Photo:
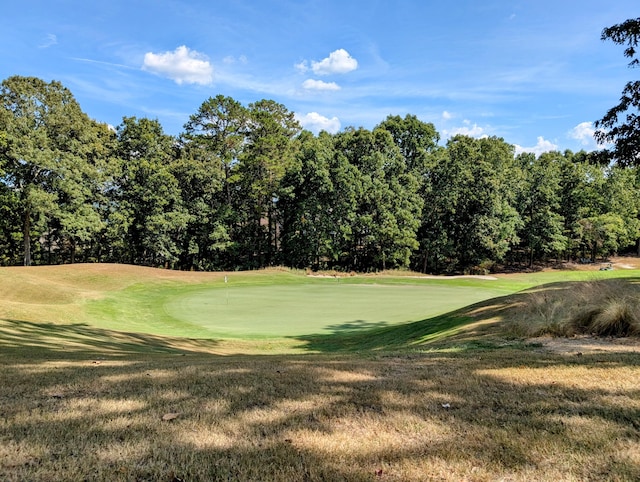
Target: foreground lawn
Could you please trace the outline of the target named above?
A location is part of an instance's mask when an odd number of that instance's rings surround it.
[[[258,481],[407,480],[639,480],[640,472],[640,358],[637,353],[608,352],[552,354],[537,346],[488,346],[453,350],[443,347],[426,352],[369,355],[243,356],[222,357],[185,352],[181,355],[130,355],[123,358],[49,355],[41,359],[35,350],[25,350],[24,357],[0,355],[0,480],[169,480],[253,480]]]

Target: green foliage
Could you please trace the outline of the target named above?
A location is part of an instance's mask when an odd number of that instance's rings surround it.
[[[619,104],[609,110],[602,119],[598,120],[595,125],[598,130],[594,136],[600,144],[613,143],[613,147],[609,151],[610,156],[621,165],[640,165],[640,81],[629,81],[624,88]],[[619,45],[626,45],[624,52],[625,57],[630,58],[629,67],[636,67],[640,64],[637,55],[637,48],[640,37],[640,17],[635,19],[629,19],[622,23],[604,29],[601,36],[602,40],[609,40]]]
[[[301,268],[365,271],[408,268],[424,272],[486,272],[506,264],[528,264],[555,259],[604,257],[631,249],[640,237],[640,187],[636,168],[609,167],[598,154],[568,151],[514,156],[514,148],[502,139],[455,136],[442,146],[434,126],[411,115],[389,116],[372,130],[349,127],[337,134],[303,132],[291,111],[271,99],[245,105],[221,95],[207,99],[189,119],[180,137],[165,135],[159,121],[126,116],[116,131],[89,119],[62,84],[15,76],[4,81],[0,93],[0,263],[57,263],[77,260],[123,262],[190,270],[253,269],[279,264]]]
[[[32,261],[32,239],[40,237],[46,238],[50,253],[54,246],[57,251],[63,250],[66,242],[70,244],[72,259],[77,241],[85,241],[102,228],[99,217],[96,213],[90,183],[97,180],[96,154],[100,149],[97,131],[99,127],[84,114],[70,92],[58,82],[47,83],[37,78],[13,76],[3,81],[0,90],[0,108],[2,112],[2,157],[6,172],[3,178],[4,185],[14,194],[15,206],[21,220],[24,264],[29,265]]]
[[[164,133],[158,121],[132,118],[124,118],[117,131],[118,143],[118,155],[122,162],[120,171],[115,181],[117,187],[113,190],[112,195],[119,208],[116,214],[109,221],[122,236],[120,244],[114,243],[113,247],[121,252],[113,254],[122,257],[132,263],[156,266],[161,265],[173,265],[178,259],[177,235],[185,228],[189,220],[189,214],[183,207],[178,182],[171,172],[170,168],[173,152],[174,139]]]
[[[518,193],[518,211],[522,214],[523,223],[520,233],[524,248],[529,252],[529,265],[533,264],[534,259],[560,253],[567,249],[567,239],[563,232],[564,220],[560,211],[560,171],[563,159],[562,155],[558,153],[545,153],[536,159],[532,154],[522,154],[518,158],[522,175]]]
[[[522,222],[519,214],[515,207],[515,196],[513,180],[518,178],[512,147],[499,138],[474,139],[466,136],[457,136],[449,140],[447,147],[430,174],[430,184],[425,196],[425,214],[423,236],[423,244],[430,253],[434,270],[462,270],[479,264],[487,260],[502,261],[512,246],[518,242],[517,231]]]

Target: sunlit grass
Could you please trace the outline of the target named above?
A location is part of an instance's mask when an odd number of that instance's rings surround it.
[[[596,303],[594,292],[584,298],[558,295],[574,291],[573,285],[548,284],[559,281],[583,280],[596,285],[618,273],[638,277],[638,272],[514,275],[489,282],[499,296],[432,317],[365,330],[339,330],[273,339],[195,339],[96,327],[87,321],[86,303],[140,289],[148,294],[187,285],[184,292],[225,282],[222,274],[175,273],[116,266],[93,269],[73,267],[0,271],[0,441],[0,480],[150,480],[371,481],[474,480],[555,481],[640,479],[640,352],[618,350],[613,343],[607,351],[555,353],[514,333],[514,327],[538,310],[551,321],[570,305],[586,307],[587,298]],[[279,284],[295,288],[306,278],[298,272],[280,271],[235,274],[233,281],[246,288]],[[351,277],[340,283],[381,283],[395,287],[407,282],[399,278]],[[439,281],[412,279],[410,285],[449,283],[462,289],[485,285],[471,279]],[[631,294],[635,280],[605,282],[612,292]],[[136,302],[143,315],[155,298],[139,297]],[[532,295],[548,297],[549,302],[526,308]],[[56,298],[57,291],[70,290],[74,296]],[[547,283],[529,292],[520,290]],[[47,294],[39,297],[39,285]]]
[[[634,480],[640,476],[640,451],[637,444],[640,433],[640,369],[638,355],[613,353],[577,357],[550,354],[531,347],[523,349],[468,350],[454,354],[443,352],[338,357],[323,355],[251,357],[219,357],[208,355],[132,355],[123,360],[82,358],[17,360],[1,356],[0,477],[4,480],[245,480],[399,480]],[[175,419],[162,421],[165,414],[175,414]]]
[[[576,283],[558,283],[537,288],[521,295],[515,300],[509,314],[512,323],[511,330],[521,336],[537,336],[547,334],[562,336],[570,336],[581,334],[604,336],[627,336],[640,334],[640,284],[638,279],[610,279]]]

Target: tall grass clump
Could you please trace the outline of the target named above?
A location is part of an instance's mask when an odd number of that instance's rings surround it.
[[[581,334],[622,337],[629,336],[640,336],[640,284],[635,280],[614,279],[583,282],[556,284],[539,288],[518,296],[510,317],[513,321],[512,329],[518,336],[539,336],[543,335],[562,336],[572,336]]]

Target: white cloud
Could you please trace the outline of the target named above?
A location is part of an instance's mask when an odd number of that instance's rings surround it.
[[[342,74],[355,70],[358,66],[358,62],[344,49],[339,49],[330,53],[328,57],[320,61],[311,61],[311,68],[315,74],[319,75]],[[297,66],[300,67],[306,67],[306,61]]]
[[[514,145],[516,155],[523,153],[532,153],[538,156],[545,152],[554,151],[558,151],[558,146],[550,141],[546,140],[541,136],[537,137],[537,142],[535,146],[531,147],[523,147],[518,145]]]
[[[223,62],[226,64],[233,64],[237,63],[246,64],[248,63],[248,60],[246,56],[242,55],[241,56],[237,58],[233,56],[228,56],[224,57]]]
[[[340,90],[339,84],[338,86],[335,82],[325,82],[320,80],[306,79],[302,85],[304,89],[313,90],[335,91]]]
[[[445,110],[442,114],[442,118],[445,120],[450,120],[453,116],[452,114]]]
[[[317,133],[323,130],[333,134],[338,132],[340,130],[341,124],[338,118],[334,117],[330,119],[315,112],[312,112],[304,115],[296,113],[296,118],[303,127],[315,133]]]
[[[582,122],[570,130],[568,134],[570,138],[574,139],[579,140],[582,145],[587,145],[592,144],[594,140],[593,136],[595,132],[595,129],[592,122]]]
[[[142,69],[174,80],[177,84],[190,83],[205,85],[211,84],[213,80],[213,68],[209,61],[207,56],[184,46],[180,46],[175,51],[156,54],[151,52],[145,53]]]
[[[295,69],[303,73],[307,72],[309,69],[308,61],[306,60],[304,60],[296,64],[294,64]]]
[[[475,138],[486,137],[487,135],[483,127],[479,126],[475,123],[471,124],[470,121],[465,119],[462,126],[447,130],[443,130],[444,137],[452,137],[456,135],[464,135]]]

